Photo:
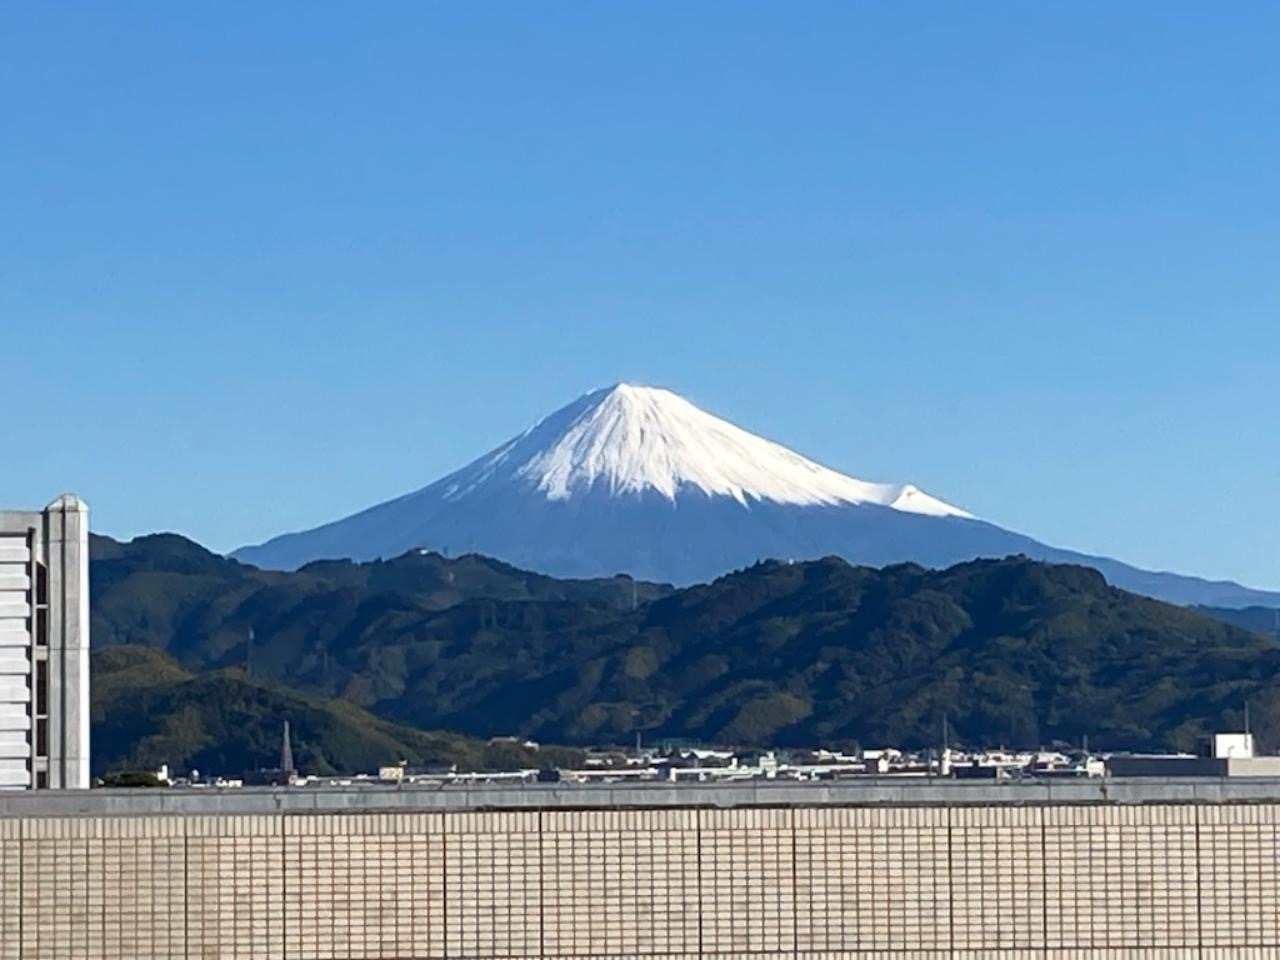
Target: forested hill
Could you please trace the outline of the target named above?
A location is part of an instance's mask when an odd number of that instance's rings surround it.
[[[251,659],[249,629],[269,643],[285,628],[305,628],[308,620],[347,615],[373,597],[420,612],[443,610],[470,600],[531,601],[570,601],[609,613],[628,610],[672,591],[670,586],[633,581],[628,577],[588,580],[561,580],[522,570],[474,553],[453,559],[419,550],[391,560],[355,564],[348,561],[319,561],[292,573],[266,571],[220,556],[177,534],[155,534],[124,543],[99,535],[90,537],[92,632],[95,645],[127,643],[164,648],[187,666],[246,665]]]
[[[189,671],[248,665],[255,677],[289,684],[311,695],[340,698],[397,723],[483,735],[521,733],[555,743],[630,742],[636,733],[758,744],[809,744],[839,741],[916,745],[934,742],[944,713],[956,737],[973,743],[1027,745],[1088,737],[1096,747],[1191,747],[1207,731],[1238,726],[1246,699],[1263,740],[1280,729],[1280,643],[1198,614],[1116,590],[1089,568],[1049,565],[1020,558],[969,562],[939,572],[905,564],[875,571],[833,559],[793,564],[769,562],[681,591],[627,580],[557,581],[479,557],[447,558],[415,553],[377,564],[313,564],[296,573],[265,573],[216,556],[178,537],[161,535],[123,544],[96,538],[92,573],[95,644],[133,642],[165,649]]]
[[[504,769],[581,762],[576,752],[544,748],[535,752],[516,742],[495,743],[451,733],[427,732],[381,720],[356,706],[340,700],[306,695],[277,683],[251,678],[237,667],[191,674],[161,651],[145,647],[119,645],[96,650],[93,656],[92,722],[94,774],[125,770],[153,770],[167,763],[179,774],[193,771],[234,776],[256,769],[275,767],[279,763],[283,720],[291,722],[293,754],[298,768],[313,775],[375,771],[380,765],[404,761],[414,765],[456,765],[462,769]]]

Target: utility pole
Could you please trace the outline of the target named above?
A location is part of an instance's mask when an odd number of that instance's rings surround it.
[[[246,651],[246,662],[245,667],[247,676],[252,678],[253,672],[253,650],[255,638],[255,632],[254,628],[250,627],[247,634]]]

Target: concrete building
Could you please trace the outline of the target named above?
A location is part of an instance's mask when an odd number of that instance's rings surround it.
[[[1255,757],[1254,740],[1252,733],[1220,733],[1212,735],[1211,748],[1211,755],[1216,758],[1229,759],[1249,759]]]
[[[915,780],[814,783],[543,785],[518,787],[103,791],[0,795],[0,960],[339,960],[438,958],[790,958],[794,960],[1257,960],[1280,957],[1280,781],[1079,780],[1016,784]]]
[[[0,511],[0,790],[84,788],[89,786],[89,660],[88,507],[77,497],[65,494],[42,511]]]
[[[1106,767],[1109,774],[1118,777],[1207,777],[1211,778],[1240,777],[1280,778],[1280,756],[1255,756],[1253,735],[1249,733],[1220,733],[1212,736],[1205,744],[1205,756],[1186,754],[1167,755],[1153,754],[1117,755],[1106,758]]]

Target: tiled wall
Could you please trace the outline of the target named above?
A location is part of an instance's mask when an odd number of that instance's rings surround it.
[[[1280,959],[1280,805],[1154,805],[575,811],[0,820],[0,960],[150,960],[154,958],[274,960],[571,957],[589,958],[792,957],[808,960],[967,960],[1053,957],[1059,960]]]

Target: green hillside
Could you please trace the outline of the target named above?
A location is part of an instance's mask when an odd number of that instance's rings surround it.
[[[289,720],[296,767],[311,774],[374,772],[379,765],[405,760],[414,765],[456,765],[465,770],[542,766],[559,761],[574,762],[575,752],[551,749],[536,751],[515,744],[495,744],[455,734],[430,733],[381,720],[348,702],[305,695],[281,685],[256,681],[234,668],[192,675],[161,651],[137,646],[114,646],[95,652],[93,660],[92,740],[95,773],[129,769],[153,769],[166,762],[182,773],[194,769],[229,775],[278,765],[283,720]]]
[[[1280,733],[1280,643],[1204,616],[1111,588],[1095,570],[1014,559],[974,561],[939,571],[906,564],[874,571],[832,559],[798,564],[767,563],[679,592],[626,580],[556,581],[475,556],[452,560],[419,553],[377,564],[317,564],[293,574],[263,572],[228,561],[176,537],[152,537],[125,545],[94,541],[94,641],[139,643],[164,648],[190,671],[251,663],[254,674],[418,729],[449,729],[482,736],[513,733],[564,743],[630,742],[636,733],[757,744],[809,744],[839,741],[920,745],[935,742],[944,713],[956,737],[974,743],[1024,745],[1089,738],[1096,747],[1189,748],[1209,730],[1238,726],[1247,699],[1259,734]],[[208,697],[246,698],[222,673]],[[331,765],[347,757],[317,749]]]
[[[378,605],[425,613],[476,600],[555,602],[569,600],[612,615],[671,592],[670,586],[637,582],[626,576],[595,580],[561,580],[521,570],[489,558],[471,554],[452,559],[430,552],[415,552],[391,560],[357,564],[346,561],[316,562],[295,573],[265,571],[222,557],[176,534],[155,534],[123,543],[98,535],[91,538],[91,581],[92,633],[96,645],[127,643],[163,648],[188,667],[247,665],[258,652],[271,656],[270,641],[289,643],[281,633],[307,631],[367,613],[369,598],[380,598]],[[268,646],[251,652],[248,636],[251,627]]]

